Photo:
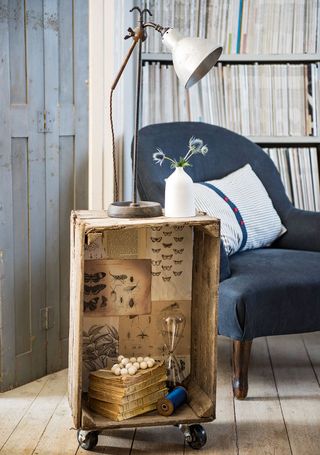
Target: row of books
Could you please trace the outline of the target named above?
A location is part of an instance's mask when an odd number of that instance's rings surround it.
[[[273,161],[279,172],[287,194],[289,198],[293,203],[295,207],[307,210],[320,210],[320,192],[318,164],[318,150],[314,148],[268,148],[264,149]]]
[[[89,407],[95,412],[115,421],[121,421],[156,409],[158,400],[164,397],[168,392],[166,384],[167,377],[165,364],[162,362],[147,370],[140,370],[136,375],[116,376],[109,370],[105,369],[98,370],[90,373],[89,381],[88,400]]]
[[[165,26],[176,27],[184,36],[191,36],[208,37],[218,44],[223,45],[225,54],[246,53],[258,54],[297,53],[315,53],[320,51],[320,34],[318,27],[320,20],[320,2],[316,0],[274,0],[270,1],[260,0],[160,0],[142,0],[142,6],[150,9],[154,13],[153,21]],[[150,33],[145,45],[145,52],[159,52],[166,51],[162,46],[160,34]]]
[[[255,136],[317,136],[320,132],[320,64],[276,64],[224,65],[220,63],[210,71],[206,77],[188,91],[184,90],[175,75],[172,65],[146,62],[143,67],[143,98],[142,121],[143,125],[162,122],[191,120],[220,125],[244,135]]]

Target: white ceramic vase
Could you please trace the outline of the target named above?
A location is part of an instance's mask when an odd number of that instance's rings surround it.
[[[171,175],[166,179],[165,194],[165,216],[170,217],[188,217],[195,216],[196,213],[195,208],[193,181],[189,175],[185,172],[183,167],[177,167]]]

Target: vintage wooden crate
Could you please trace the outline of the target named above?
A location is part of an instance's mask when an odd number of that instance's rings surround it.
[[[217,362],[216,345],[217,323],[217,308],[219,273],[220,231],[219,220],[208,216],[198,216],[191,218],[169,218],[163,217],[148,219],[122,219],[108,218],[105,211],[78,211],[71,214],[71,279],[70,290],[69,381],[68,385],[69,399],[75,427],[84,430],[100,430],[112,428],[163,425],[186,424],[210,421],[215,418],[216,384],[216,366]],[[120,422],[113,421],[92,412],[86,406],[82,377],[83,361],[82,334],[83,330],[84,268],[85,249],[90,244],[103,235],[107,239],[113,232],[143,232],[142,229],[152,229],[156,231],[165,228],[191,231],[190,241],[193,252],[193,259],[191,267],[191,332],[190,373],[188,381],[189,403],[181,408],[170,417],[163,417],[154,412],[136,417]],[[100,253],[100,257],[104,256],[105,252]],[[182,250],[174,250],[178,253]],[[179,237],[174,238],[179,241]]]

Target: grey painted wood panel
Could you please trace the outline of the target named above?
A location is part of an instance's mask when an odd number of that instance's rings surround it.
[[[13,238],[12,226],[13,222],[12,217],[12,194],[11,141],[8,131],[10,131],[10,77],[9,54],[9,34],[7,17],[8,11],[8,0],[0,0],[0,80],[3,88],[0,92],[0,181],[1,188],[0,195],[0,231],[1,235],[0,252],[0,326],[1,356],[0,360],[1,370],[1,383],[10,385],[14,383],[15,379],[15,373],[13,367],[15,359],[14,307],[13,305],[14,299]]]
[[[69,220],[71,208],[87,208],[87,175],[88,101],[86,81],[88,77],[88,2],[68,0],[0,0],[0,79],[2,87],[0,91],[0,341],[0,390],[21,384],[66,366],[69,308]],[[53,118],[50,133],[39,132],[38,114],[45,111]],[[49,326],[46,331],[41,313],[50,308]]]
[[[31,349],[30,342],[30,329],[31,325],[30,314],[29,264],[29,243],[28,239],[29,229],[28,203],[29,183],[28,154],[28,143],[26,138],[12,138],[11,144],[12,162],[12,178],[13,188],[12,201],[13,223],[14,247],[14,289],[15,311],[15,324],[16,354],[19,355]]]

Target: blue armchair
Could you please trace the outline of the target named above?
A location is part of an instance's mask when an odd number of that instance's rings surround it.
[[[252,340],[256,337],[307,332],[320,330],[320,213],[310,212],[295,209],[287,197],[278,172],[272,161],[259,147],[242,136],[217,126],[193,122],[178,122],[146,126],[140,130],[138,161],[138,189],[142,199],[164,203],[164,179],[172,172],[168,166],[159,167],[152,162],[152,155],[158,146],[177,158],[185,151],[190,136],[200,137],[208,146],[209,150],[207,155],[197,161],[196,165],[187,170],[195,182],[221,178],[250,162],[253,169],[263,183],[287,231],[284,235],[268,248],[240,252],[228,258],[221,243],[221,265],[219,299],[219,333],[233,339],[233,385],[234,395],[239,399],[246,398],[248,389],[248,370]]]

